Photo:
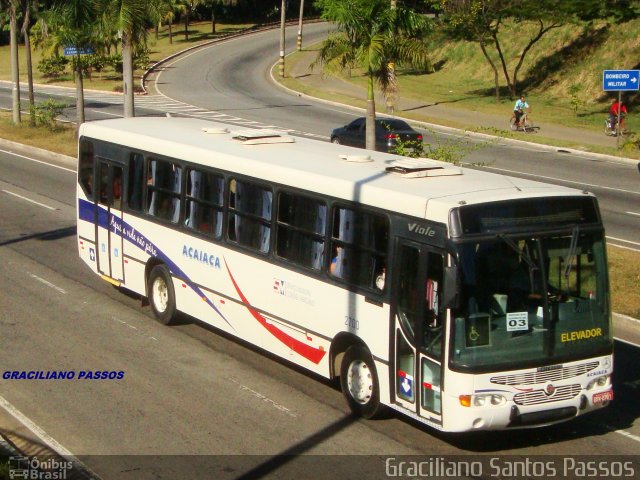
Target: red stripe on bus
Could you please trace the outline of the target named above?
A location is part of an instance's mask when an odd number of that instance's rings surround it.
[[[242,302],[256,320],[277,339],[297,353],[307,359],[316,364],[320,362],[326,353],[325,351],[309,346],[287,334],[273,325],[268,323],[266,319],[256,310],[252,307],[238,286],[225,260],[225,264],[231,280]]]

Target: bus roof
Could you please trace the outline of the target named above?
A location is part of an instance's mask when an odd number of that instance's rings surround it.
[[[286,133],[244,128],[233,125],[188,118],[164,117],[136,117],[89,122],[81,126],[80,135],[130,147],[134,149],[187,161],[331,196],[354,201],[404,214],[446,223],[450,209],[459,205],[523,198],[585,195],[578,190],[466,168],[455,167],[448,163],[427,159],[418,162],[396,155],[343,146],[301,137],[287,137]],[[395,171],[407,173],[390,173],[387,169],[396,165]]]

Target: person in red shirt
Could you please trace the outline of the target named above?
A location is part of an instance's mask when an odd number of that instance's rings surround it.
[[[613,126],[615,126],[619,113],[620,115],[620,127],[621,131],[624,131],[625,125],[625,117],[627,113],[627,109],[623,102],[619,102],[616,100],[610,108],[610,124],[612,125],[612,129],[614,129]]]

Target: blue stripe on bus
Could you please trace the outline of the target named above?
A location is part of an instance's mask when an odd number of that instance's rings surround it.
[[[95,224],[95,212],[97,207],[98,215],[98,226],[107,229],[112,232],[125,239],[148,254],[161,260],[168,266],[171,273],[184,279],[191,289],[197,294],[235,331],[236,330],[221,312],[195,283],[190,280],[186,275],[170,257],[161,250],[145,236],[132,226],[121,219],[109,213],[106,209],[101,206],[79,198],[78,211],[80,219]]]

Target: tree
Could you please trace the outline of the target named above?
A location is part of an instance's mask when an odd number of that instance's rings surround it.
[[[57,0],[50,11],[42,17],[47,25],[46,31],[55,38],[52,43],[56,51],[61,47],[75,47],[77,51],[72,62],[76,87],[77,129],[85,121],[84,106],[83,73],[83,63],[80,57],[80,49],[90,47],[92,43],[92,38],[94,34],[96,14],[92,3],[85,0]]]
[[[35,101],[33,85],[33,67],[32,62],[30,34],[31,28],[31,11],[37,12],[38,6],[38,0],[22,0],[23,24],[21,30],[24,39],[28,82],[28,91],[30,108],[30,112],[33,112],[35,108]],[[30,124],[35,127],[35,117],[32,113],[30,117]]]
[[[135,117],[134,102],[133,65],[133,50],[136,45],[145,44],[147,35],[146,24],[150,17],[147,0],[95,0],[103,28],[108,31],[113,27],[117,30],[121,40],[123,72],[124,117]]]
[[[216,32],[216,14],[219,10],[221,5],[221,0],[204,0],[204,5],[210,8],[211,24],[212,29],[210,33],[215,34]]]
[[[530,50],[547,32],[568,22],[575,21],[576,4],[562,0],[440,0],[440,9],[444,15],[443,20],[444,30],[451,38],[477,42],[494,73],[496,99],[500,98],[500,85],[498,68],[490,53],[496,53],[507,86],[512,97],[517,97],[518,75]],[[523,28],[515,28],[519,40],[523,38],[525,45],[512,72],[510,72],[499,35],[507,19],[512,21],[519,27],[527,24],[535,26],[534,33],[526,39]]]
[[[14,124],[18,124],[21,122],[20,99],[20,85],[18,46],[17,15],[19,3],[19,0],[7,0],[10,22],[10,58],[12,81],[12,120]]]
[[[185,36],[185,40],[189,40],[189,35],[188,28],[190,21],[191,14],[194,13],[197,8],[202,2],[204,0],[182,0],[184,7],[185,16],[184,14]]]
[[[322,18],[338,24],[339,32],[328,37],[322,44],[317,59],[313,65],[322,64],[328,69],[349,70],[355,67],[361,67],[367,78],[366,139],[366,148],[375,150],[375,111],[374,88],[376,83],[385,95],[396,90],[393,62],[426,71],[432,68],[427,52],[427,47],[423,39],[429,28],[428,20],[409,9],[400,6],[392,8],[389,0],[320,0],[315,3],[323,9]]]
[[[169,39],[169,43],[173,44],[173,33],[172,29],[173,23],[177,14],[181,15],[186,13],[186,8],[185,4],[181,3],[181,0],[154,0],[150,6],[152,15],[152,19],[157,26],[162,22],[166,22],[168,27]]]
[[[84,0],[57,0],[49,11],[42,18],[46,25],[45,30],[50,38],[50,43],[55,50],[66,47],[75,47],[77,51],[73,62],[73,73],[76,85],[76,123],[78,128],[85,122],[84,107],[84,91],[83,66],[80,56],[80,49],[85,48],[93,48],[92,40],[95,24],[95,12],[91,3]]]

